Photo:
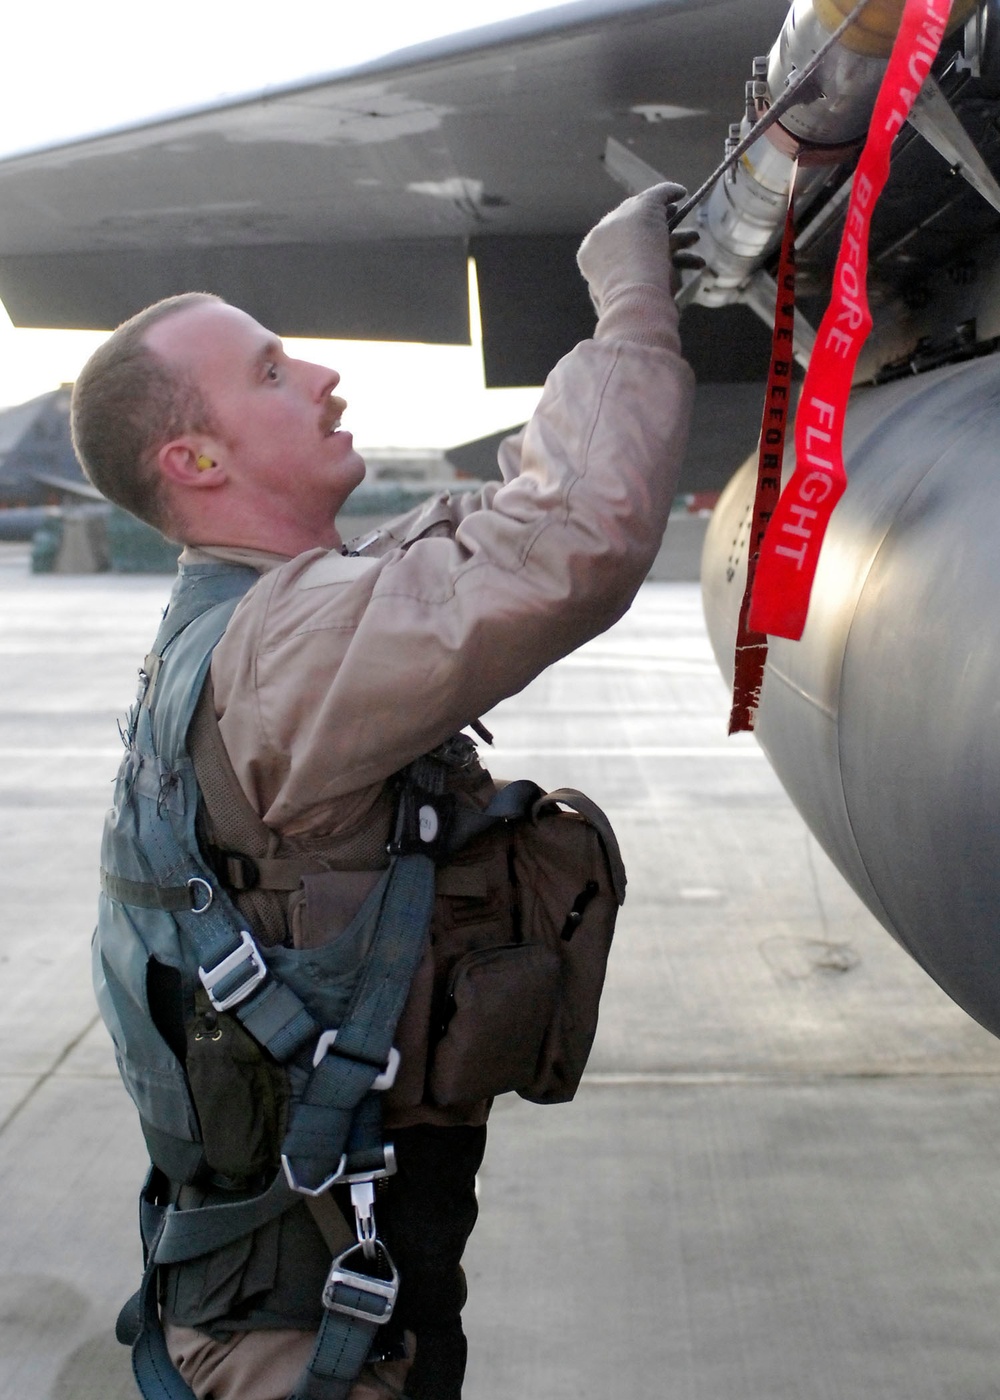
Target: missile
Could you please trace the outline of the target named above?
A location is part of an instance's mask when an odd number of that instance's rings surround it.
[[[746,151],[727,179],[719,181],[698,214],[699,250],[708,265],[686,298],[711,307],[746,299],[761,310],[751,286],[760,266],[780,241],[796,157],[802,159],[796,183],[797,207],[804,211],[826,181],[831,167],[852,158],[864,139],[906,0],[873,0],[828,51],[803,88],[802,100],[796,103]],[[756,121],[813,59],[854,9],[853,0],[795,0],[769,55],[754,60],[753,75],[747,87],[747,110],[741,122],[730,127],[730,142],[745,139]],[[965,21],[976,7],[976,0],[954,0],[948,26],[949,32]]]

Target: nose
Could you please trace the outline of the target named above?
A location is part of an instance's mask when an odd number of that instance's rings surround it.
[[[340,382],[341,374],[330,367],[304,360],[295,361],[299,377],[308,387],[308,391],[317,402],[321,402],[329,396]]]
[[[339,372],[328,367],[317,365],[311,367],[314,372],[314,381],[316,388],[317,398],[321,401],[329,396],[336,388],[342,378]]]

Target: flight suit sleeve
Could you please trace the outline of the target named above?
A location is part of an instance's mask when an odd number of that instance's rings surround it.
[[[272,572],[242,601],[215,655],[212,672],[222,733],[242,784],[267,822],[279,829],[302,829],[343,796],[376,784],[532,680],[544,667],[610,626],[626,610],[657,552],[673,498],[687,431],[694,378],[679,353],[673,301],[655,306],[661,344],[596,331],[554,368],[530,423],[500,448],[504,484],[484,487],[474,508],[446,506],[444,518],[423,517],[426,528],[374,558],[347,559],[315,550]]]

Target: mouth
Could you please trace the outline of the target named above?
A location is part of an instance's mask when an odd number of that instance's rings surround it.
[[[341,427],[341,417],[347,406],[347,400],[335,395],[330,395],[321,420],[321,432],[323,436],[329,437],[335,434]]]

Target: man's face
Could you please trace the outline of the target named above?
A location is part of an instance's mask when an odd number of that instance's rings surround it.
[[[244,312],[223,302],[204,302],[155,323],[145,337],[147,348],[184,370],[204,394],[214,418],[228,472],[265,522],[268,511],[331,522],[351,491],[363,480],[366,465],[353,446],[352,435],[338,426],[346,402],[332,393],[341,379],[337,371],[287,356],[279,339]]]

